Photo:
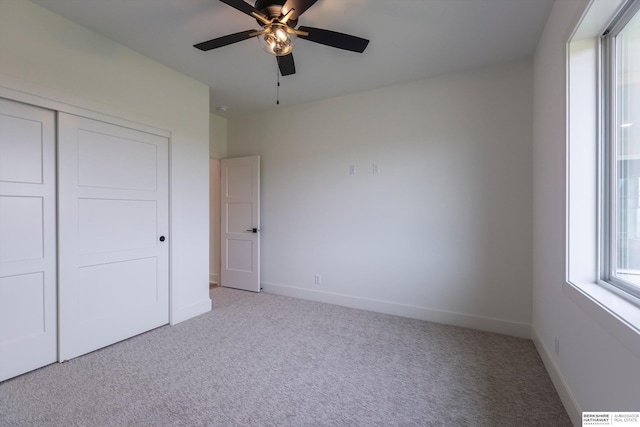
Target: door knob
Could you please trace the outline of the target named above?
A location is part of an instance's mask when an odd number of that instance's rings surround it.
[[[245,231],[256,233],[259,231],[257,228],[251,228],[253,229],[248,229]]]
[[[164,242],[165,240],[165,236],[160,236],[159,240],[161,241],[159,242]]]

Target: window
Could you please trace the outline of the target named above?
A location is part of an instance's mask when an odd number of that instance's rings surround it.
[[[617,248],[617,234],[613,232],[615,225],[610,219],[614,197],[610,189],[619,181],[610,179],[610,168],[605,167],[616,157],[603,148],[615,148],[609,135],[618,133],[604,131],[612,120],[599,120],[609,115],[603,114],[613,95],[609,85],[602,79],[602,74],[612,76],[614,52],[602,52],[625,25],[617,20],[618,29],[611,25],[613,19],[628,2],[624,0],[589,0],[580,16],[576,16],[575,29],[567,36],[566,61],[566,158],[565,229],[556,232],[565,231],[566,244],[565,281],[562,286],[562,293],[586,314],[619,340],[636,354],[640,354],[640,299],[636,297],[638,286],[626,279],[613,261],[610,248]],[[552,125],[561,118],[554,115],[543,119],[541,123]],[[633,0],[630,7],[639,7],[640,0]],[[612,29],[606,37],[601,36],[607,27]],[[540,128],[541,135],[546,137],[545,128]],[[619,288],[610,283],[624,283]],[[540,104],[537,109],[547,108]],[[637,127],[637,122],[628,127]],[[626,13],[634,12],[627,8]],[[555,91],[563,89],[558,86]]]
[[[640,298],[640,11],[640,0],[630,0],[616,17],[602,39],[603,101],[603,121],[601,179],[602,183],[601,199],[601,281],[635,298]]]

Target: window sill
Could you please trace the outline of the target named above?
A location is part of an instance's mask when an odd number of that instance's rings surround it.
[[[601,286],[595,283],[578,283],[566,282],[563,287],[563,293],[578,306],[587,312],[590,317],[619,340],[623,345],[640,358],[640,307],[639,307]]]

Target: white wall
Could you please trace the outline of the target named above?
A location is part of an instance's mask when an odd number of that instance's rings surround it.
[[[170,171],[171,211],[171,250],[172,322],[178,322],[210,310],[211,306],[208,294],[208,231],[209,221],[208,192],[209,112],[208,89],[205,85],[157,63],[123,46],[25,0],[0,0],[0,87],[5,95],[12,92],[24,95],[38,95],[34,99],[45,99],[98,111],[166,130],[171,133]]]
[[[282,107],[266,112],[228,119],[228,156],[262,155],[262,253],[262,283],[267,291],[529,337],[531,316],[531,207],[532,63],[526,60],[484,69],[444,76],[290,108]],[[349,164],[356,165],[357,175],[349,176]],[[314,285],[314,274],[321,274],[322,285]],[[380,174],[373,174],[373,163],[379,164]]]
[[[640,337],[636,334],[627,334],[623,340],[612,330],[626,327],[595,304],[579,303],[584,297],[573,296],[566,284],[565,221],[566,175],[566,44],[589,0],[557,0],[548,21],[534,60],[534,128],[533,149],[534,171],[533,258],[533,337],[574,424],[580,426],[580,411],[638,411],[640,391],[640,354],[636,351]],[[556,338],[560,343],[559,356],[554,351]],[[591,180],[584,185],[594,185]]]
[[[211,113],[210,118],[210,149],[209,154],[211,158],[221,159],[227,157],[227,134],[228,132],[227,119]]]

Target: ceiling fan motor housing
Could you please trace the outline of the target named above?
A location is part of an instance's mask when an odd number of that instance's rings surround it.
[[[282,15],[282,7],[286,0],[256,0],[255,4],[255,8],[260,11],[266,16],[270,19],[276,18],[280,18]],[[296,27],[298,21],[297,16],[294,20],[294,18],[289,19],[286,25],[292,28]],[[265,25],[264,23],[257,19],[256,20],[259,24],[264,27]]]

